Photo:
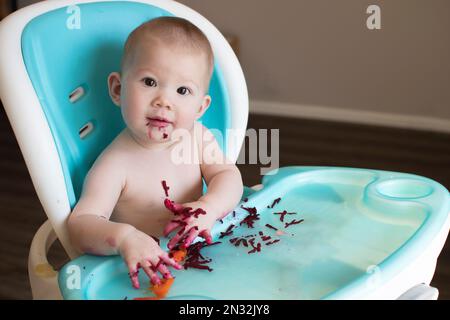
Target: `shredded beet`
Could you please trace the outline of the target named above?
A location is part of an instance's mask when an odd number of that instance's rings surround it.
[[[232,213],[233,218],[234,217],[236,216],[236,212],[234,210]]]
[[[267,246],[271,245],[280,241],[280,239],[277,239],[270,242],[267,242],[266,244]]]
[[[219,239],[223,238],[223,237],[231,235],[233,233],[232,229],[236,226],[232,224],[225,230],[227,231],[223,232],[220,232],[220,234]]]
[[[278,229],[269,224],[266,224],[265,226],[276,231],[278,231]]]
[[[168,137],[167,133],[163,133],[163,139],[166,139]]]
[[[249,242],[253,249],[247,253],[249,254],[257,252],[260,252],[261,250],[261,244],[259,243],[256,244],[256,247],[254,243],[255,239],[250,239]]]
[[[248,247],[248,243],[247,240],[243,238],[239,238],[234,244],[236,247],[240,245],[241,243],[246,247]]]
[[[251,214],[253,214],[253,215],[257,213],[257,211],[256,207],[245,207],[241,205],[241,209],[242,208]]]
[[[221,224],[223,224],[223,220],[221,219],[219,220]]]
[[[264,235],[262,231],[260,231],[259,234],[262,240],[262,241],[266,241],[271,239],[273,239],[269,236]]]
[[[210,267],[206,265],[212,261],[212,259],[205,259],[200,252],[202,248],[222,243],[220,242],[216,242],[209,244],[209,245],[204,242],[199,242],[194,244],[187,248],[187,252],[186,259],[184,265],[183,265],[185,269],[192,268],[208,270],[210,272],[214,270],[210,268]]]
[[[242,206],[240,207],[249,212],[249,215],[240,222],[240,224],[241,226],[244,222],[250,228],[254,228],[254,222],[257,220],[259,220],[259,214],[257,214],[257,211],[255,207],[249,208],[251,207],[244,207],[241,205]]]
[[[296,219],[292,220],[291,222],[286,222],[285,224],[285,228],[286,228],[292,225],[297,224],[298,224],[304,221],[304,219],[298,220],[294,220]]]
[[[277,204],[280,202],[281,198],[276,198],[273,202],[271,206],[270,207],[271,208],[272,208]],[[269,208],[269,206],[267,207]]]
[[[284,222],[284,218],[286,214],[292,215],[293,214],[297,214],[294,212],[288,212],[285,210],[281,212],[277,212],[273,213],[276,215],[280,215],[280,221],[283,222]]]
[[[162,180],[162,184],[166,197],[170,196],[168,194],[168,189],[169,191],[170,187],[168,187],[165,180]]]
[[[174,215],[178,216],[182,215],[182,220],[186,220],[188,218],[192,216],[197,219],[199,215],[206,214],[206,211],[201,208],[197,208],[197,209],[192,211],[192,207],[181,207],[181,205],[175,205],[174,201],[169,200],[171,199],[166,198],[164,201],[164,204],[167,209],[171,211]]]
[[[246,198],[243,199],[243,202],[247,202],[248,200],[247,196]]]

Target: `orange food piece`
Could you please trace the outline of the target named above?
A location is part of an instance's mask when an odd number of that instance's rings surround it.
[[[180,262],[184,260],[186,256],[187,252],[187,250],[186,248],[182,248],[182,249],[175,251],[171,252],[172,256],[172,257],[176,262]]]
[[[156,298],[161,299],[166,297],[174,281],[174,278],[171,278],[167,279],[163,279],[160,284],[154,285],[149,289],[156,295]]]
[[[154,297],[139,297],[132,299],[135,300],[155,300],[164,299],[167,295],[174,281],[174,278],[170,278],[168,279],[162,279],[160,284],[154,285],[149,288],[155,295]]]
[[[167,279],[162,279],[160,284],[158,285],[152,285],[149,289],[156,295],[153,297],[138,297],[133,299],[136,300],[155,300],[164,299],[167,295],[174,281],[174,278],[171,278]],[[178,263],[184,260],[187,254],[187,250],[186,248],[182,248],[180,249],[175,251],[171,251],[171,255],[174,260]]]

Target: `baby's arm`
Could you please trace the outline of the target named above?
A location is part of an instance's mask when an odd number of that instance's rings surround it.
[[[100,156],[94,164],[86,177],[81,197],[70,216],[68,222],[69,235],[74,246],[83,252],[99,255],[109,255],[120,254],[127,264],[134,287],[138,288],[137,271],[141,266],[154,284],[161,282],[155,272],[160,272],[166,278],[172,277],[166,265],[174,266],[178,269],[182,267],[167,255],[151,237],[128,224],[111,222],[109,219],[122,191],[125,186],[126,176],[122,165],[115,159]]]
[[[225,157],[212,133],[202,125],[202,130],[204,134],[203,141],[200,146],[201,168],[202,175],[208,187],[207,193],[194,202],[182,204],[183,207],[192,207],[194,210],[200,208],[206,211],[206,215],[199,215],[198,218],[190,218],[184,221],[188,224],[170,240],[167,246],[171,249],[181,241],[181,247],[188,247],[198,235],[203,236],[208,244],[212,242],[210,231],[215,222],[223,217],[236,207],[242,197],[243,191],[243,184],[240,172],[234,163]],[[166,235],[183,225],[174,219],[165,227],[164,234]],[[196,139],[202,139],[201,135]]]
[[[227,214],[234,209],[241,199],[243,192],[243,184],[241,174],[236,165],[227,158],[223,153],[212,133],[206,127],[202,126],[204,134],[202,150],[201,173],[208,187],[206,194],[201,197],[198,201],[208,203],[210,207],[215,208],[214,212],[216,220],[223,218]]]
[[[114,160],[109,158],[100,156],[86,176],[81,197],[71,214],[68,221],[69,232],[73,245],[79,250],[83,252],[99,255],[109,255],[118,254],[119,245],[125,237],[136,230],[133,226],[127,224],[115,223],[109,220],[113,210],[125,185],[125,175],[120,166],[117,166]]]

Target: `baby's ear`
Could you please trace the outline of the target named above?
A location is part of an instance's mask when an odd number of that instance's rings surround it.
[[[198,111],[197,110],[196,120],[197,120],[203,116],[203,115],[209,107],[212,99],[211,98],[209,95],[205,95],[203,99],[202,103]]]
[[[121,87],[120,74],[117,72],[113,72],[109,74],[108,79],[108,84],[109,94],[113,102],[116,106],[120,107],[120,97]]]

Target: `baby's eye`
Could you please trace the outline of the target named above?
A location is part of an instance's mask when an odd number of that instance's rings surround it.
[[[177,89],[177,93],[182,94],[180,95],[185,95],[191,92],[190,91],[187,87],[180,87]]]
[[[146,86],[155,87],[156,85],[156,81],[154,79],[147,77],[146,76],[143,80]]]

